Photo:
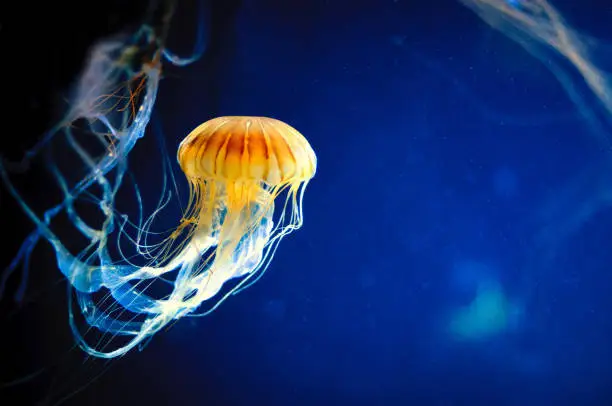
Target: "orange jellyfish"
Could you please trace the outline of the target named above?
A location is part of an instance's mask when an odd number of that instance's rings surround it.
[[[189,199],[180,224],[156,246],[133,239],[136,248],[147,260],[144,266],[135,264],[132,257],[123,256],[114,261],[106,255],[97,266],[74,257],[63,261],[69,269],[70,281],[78,298],[76,304],[86,322],[85,333],[93,327],[105,336],[91,344],[83,335],[71,313],[70,322],[75,338],[81,347],[91,355],[108,358],[120,356],[144,342],[165,326],[184,316],[201,316],[215,310],[226,298],[253,284],[268,267],[280,240],[303,224],[302,205],[305,187],[315,174],[317,161],[315,154],[305,137],[292,127],[276,119],[261,117],[220,117],[208,121],[194,129],[181,143],[178,150],[178,161],[189,182]],[[170,291],[162,295],[150,288],[158,280],[170,287]],[[238,282],[221,293],[226,282],[234,279]],[[150,233],[146,226],[139,229],[142,234]]]

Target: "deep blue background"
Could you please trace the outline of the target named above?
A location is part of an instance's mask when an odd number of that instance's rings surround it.
[[[256,285],[226,302],[209,317],[183,320],[155,337],[145,350],[112,363],[108,370],[67,404],[127,404],[260,405],[612,405],[612,318],[610,230],[612,226],[612,154],[582,118],[550,71],[516,44],[483,24],[473,13],[456,2],[362,1],[355,2],[246,0],[208,9],[211,47],[203,59],[185,68],[168,68],[160,89],[156,113],[172,157],[183,137],[198,124],[217,115],[260,115],[276,117],[293,125],[307,137],[318,155],[319,167],[304,200],[305,227],[283,240],[267,273]],[[14,367],[25,372],[69,347],[70,340],[61,285],[52,297],[11,328],[27,363]],[[447,328],[452,313],[473,300],[479,282],[493,279],[501,283],[509,300],[523,310],[503,331],[480,341],[457,341]],[[612,32],[601,27],[611,10],[593,1],[590,7],[559,4],[571,23],[612,40]],[[187,2],[174,21],[170,45],[183,52],[190,48],[195,21],[195,7]],[[95,377],[94,369],[74,355],[61,376]],[[146,157],[154,152],[145,145],[134,152],[135,167],[155,166]],[[50,371],[28,383],[43,393],[55,373]],[[156,190],[150,176],[142,178],[143,190]],[[37,272],[58,272],[52,267]]]

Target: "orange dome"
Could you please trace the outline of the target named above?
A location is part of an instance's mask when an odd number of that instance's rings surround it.
[[[179,164],[189,179],[218,179],[228,181],[248,180],[265,182],[271,186],[308,180],[314,176],[316,169],[316,156],[305,137],[295,129],[282,121],[265,117],[231,116],[211,119],[194,129],[180,144],[177,156]]]

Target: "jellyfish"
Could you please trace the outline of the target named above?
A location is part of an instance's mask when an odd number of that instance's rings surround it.
[[[591,128],[593,134],[605,149],[609,149],[612,144],[609,138],[609,128],[612,124],[612,83],[607,71],[598,64],[598,53],[595,46],[597,41],[567,24],[561,12],[546,0],[460,0],[458,1],[473,11],[485,22],[493,28],[498,30],[522,46],[525,50],[538,59],[554,74]],[[586,87],[586,91],[580,92],[582,81]],[[575,79],[576,73],[581,80]]]
[[[478,286],[476,294],[472,301],[467,305],[456,310],[450,320],[448,327],[453,339],[461,341],[478,341],[491,339],[505,332],[516,328],[520,319],[522,310],[520,306],[510,301],[506,296],[501,285],[496,281],[483,281]]]
[[[445,322],[445,329],[451,339],[466,342],[474,342],[485,341],[496,338],[506,332],[516,330],[521,321],[522,309],[518,299],[513,297],[508,297],[507,290],[499,279],[496,271],[484,262],[469,260],[456,262],[453,266],[452,277],[452,289],[462,297],[470,296],[469,304],[454,306]]]
[[[145,263],[137,264],[136,259],[120,250],[113,256],[109,246],[111,227],[98,231],[95,255],[72,255],[54,236],[51,241],[55,246],[58,266],[68,280],[72,291],[69,322],[77,343],[89,354],[106,359],[123,355],[172,322],[184,316],[202,316],[214,310],[228,297],[248,287],[258,280],[268,267],[281,239],[303,224],[302,203],[306,186],[316,171],[316,155],[304,136],[292,127],[276,119],[261,117],[219,117],[206,122],[194,129],[180,144],[177,155],[179,165],[186,177],[189,187],[189,197],[181,220],[175,228],[154,244],[150,242],[151,224],[160,211],[155,210],[142,225],[134,224],[138,231],[137,238],[127,239]],[[226,292],[220,293],[226,282],[236,279],[240,281]],[[102,336],[90,342],[85,335],[96,329]],[[152,286],[158,281],[170,289],[164,293]],[[121,236],[127,227],[125,222],[117,230]],[[205,302],[209,305],[205,311],[197,312]]]
[[[219,117],[206,122],[194,129],[180,144],[177,155],[179,164],[189,183],[189,199],[182,219],[176,228],[158,247],[155,257],[156,266],[102,265],[96,268],[73,268],[71,282],[80,293],[93,292],[105,287],[120,308],[105,309],[109,295],[97,303],[90,297],[80,305],[89,325],[108,333],[133,336],[129,343],[112,351],[104,352],[86,344],[77,331],[76,335],[84,348],[92,355],[110,357],[121,355],[158,331],[172,321],[187,315],[193,315],[204,302],[217,297],[207,311],[199,314],[208,314],[227,298],[254,283],[268,267],[280,240],[303,224],[302,205],[305,187],[316,172],[316,155],[305,138],[294,128],[276,119],[261,117]],[[141,286],[148,280],[161,277],[176,270],[171,292],[162,298],[157,299],[145,293]],[[124,313],[147,315],[143,321],[124,321],[113,315]],[[236,278],[242,278],[240,282],[224,294],[218,295],[225,283]],[[282,194],[284,198],[276,211],[275,202]]]

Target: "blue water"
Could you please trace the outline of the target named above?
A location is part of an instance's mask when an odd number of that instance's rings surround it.
[[[243,1],[215,48],[199,62],[168,74],[162,83],[157,106],[171,157],[182,138],[199,123],[218,115],[258,115],[276,117],[301,130],[319,157],[318,173],[308,187],[304,202],[305,227],[283,240],[267,273],[255,286],[230,299],[209,317],[183,320],[155,336],[145,350],[127,355],[68,404],[271,406],[349,405],[522,406],[612,404],[612,316],[610,231],[612,227],[612,154],[601,145],[549,69],[457,2],[359,1]],[[612,36],[599,12],[565,6],[565,10],[587,29],[592,16],[594,33]],[[484,302],[472,324],[458,326],[459,313]],[[56,326],[66,329],[65,310],[59,305]],[[593,1],[592,10],[599,4],[610,20],[610,8]],[[174,24],[193,24],[186,14]],[[180,47],[185,39],[179,34],[171,39]],[[134,158],[148,165],[142,153]]]

